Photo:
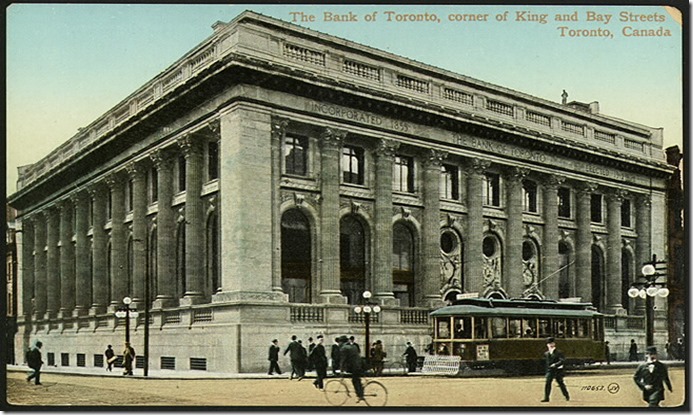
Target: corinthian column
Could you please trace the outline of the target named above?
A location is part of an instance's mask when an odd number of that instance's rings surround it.
[[[621,226],[621,208],[622,202],[627,192],[620,190],[616,190],[607,195],[607,225],[608,235],[606,291],[607,291],[607,307],[609,312],[613,314],[621,314],[625,312],[621,303],[622,297],[622,249]]]
[[[490,165],[490,161],[474,158],[469,163],[465,171],[467,178],[467,229],[468,235],[467,242],[464,246],[464,256],[465,260],[464,269],[465,280],[464,285],[465,292],[477,292],[481,294],[484,288],[483,277],[482,273],[483,267],[482,249],[483,237],[483,202],[482,198],[483,178],[485,171]]]
[[[650,261],[652,253],[651,240],[651,199],[649,195],[645,194],[641,194],[636,199],[636,231],[637,235],[636,246],[636,275],[640,275],[640,267],[646,262]],[[635,299],[635,312],[638,314],[645,314],[645,300],[638,298]]]
[[[173,165],[171,156],[163,150],[157,150],[149,156],[157,168],[157,203],[158,207],[156,220],[157,226],[156,234],[157,240],[156,248],[157,282],[157,295],[151,307],[155,308],[162,308],[172,306],[176,303],[174,296],[176,284],[175,277],[175,221],[172,207],[173,187]]]
[[[133,201],[133,215],[132,226],[133,248],[133,273],[132,277],[133,283],[133,297],[134,307],[141,309],[144,307],[139,305],[144,303],[144,291],[147,274],[147,240],[146,220],[147,206],[145,180],[145,166],[132,163],[125,167],[132,183]]]
[[[110,271],[108,267],[108,252],[107,247],[108,239],[105,228],[106,222],[106,215],[109,189],[101,183],[97,183],[90,188],[89,193],[93,200],[92,239],[92,252],[93,264],[92,273],[93,295],[90,314],[101,314],[106,312],[106,308],[110,301],[110,288],[108,276]]]
[[[60,273],[61,299],[60,316],[67,317],[71,316],[75,303],[75,254],[74,247],[72,243],[73,231],[73,202],[68,199],[63,201],[59,207],[60,209]]]
[[[541,279],[544,279],[542,290],[545,297],[549,299],[559,299],[559,284],[560,274],[558,271],[559,266],[558,249],[559,234],[558,231],[558,206],[557,202],[558,194],[558,187],[564,182],[565,178],[551,175],[546,178],[543,184],[543,215],[544,223],[543,242],[542,247],[543,255]]]
[[[43,319],[47,311],[47,287],[48,283],[47,268],[47,235],[48,211],[43,211],[35,215],[35,231],[34,256],[35,260],[34,295],[34,308],[33,312],[37,319]]]
[[[48,318],[56,318],[60,307],[61,289],[60,270],[61,270],[59,245],[60,239],[60,219],[58,207],[52,206],[47,211],[47,266],[47,310]]]
[[[424,257],[423,262],[423,294],[425,306],[434,307],[444,305],[440,292],[441,284],[440,257],[440,179],[442,162],[447,156],[447,152],[431,149],[424,160],[423,168],[423,199],[424,203],[423,228],[423,236],[422,240]]]
[[[375,153],[375,180],[374,233],[374,272],[372,284],[376,299],[383,304],[397,305],[398,301],[394,297],[393,288],[392,265],[392,193],[393,165],[396,152],[399,147],[399,143],[386,139],[381,139],[378,143]]]
[[[282,172],[282,147],[289,121],[288,119],[279,117],[272,117],[271,122],[271,162],[272,166],[271,181],[272,215],[272,291],[283,294],[281,268],[281,213],[280,184]]]
[[[36,243],[34,229],[35,217],[23,217],[21,226],[22,232],[22,250],[21,275],[22,287],[21,292],[22,296],[20,300],[22,305],[21,313],[17,314],[24,316],[27,321],[34,312],[32,305],[32,300],[34,299],[35,285],[35,269],[34,254],[36,247]]]
[[[505,264],[508,265],[503,267],[504,279],[504,284],[511,298],[521,298],[524,290],[523,279],[522,247],[523,245],[523,222],[522,218],[523,212],[522,187],[522,181],[529,172],[528,168],[512,167],[506,175],[507,191],[507,229],[505,255]]]
[[[581,298],[583,302],[590,302],[592,298],[591,265],[592,232],[591,231],[591,194],[596,190],[597,186],[591,183],[582,183],[577,189],[577,201],[576,220],[577,224],[576,241],[576,263],[577,295]],[[599,304],[594,304],[595,307],[599,307]]]
[[[322,198],[320,211],[321,229],[320,255],[321,265],[321,289],[320,296],[322,302],[331,302],[342,303],[346,300],[341,296],[340,283],[340,263],[339,194],[339,162],[342,142],[346,135],[346,131],[330,128],[326,128],[321,137],[321,194]]]
[[[112,224],[111,233],[111,253],[110,276],[111,291],[110,306],[115,307],[120,305],[123,298],[133,294],[128,292],[127,279],[127,252],[126,247],[127,243],[125,221],[125,188],[121,173],[114,173],[106,179],[106,184],[109,186],[111,194],[111,220]]]
[[[87,314],[91,305],[91,295],[92,289],[90,256],[87,235],[88,231],[89,201],[89,196],[85,193],[77,193],[71,198],[76,211],[75,222],[75,315],[79,316]]]
[[[184,154],[186,162],[186,186],[185,219],[186,224],[185,255],[185,267],[186,283],[184,296],[181,304],[195,304],[203,302],[205,298],[205,290],[204,254],[204,213],[201,195],[203,181],[203,161],[200,143],[189,135],[177,140]]]

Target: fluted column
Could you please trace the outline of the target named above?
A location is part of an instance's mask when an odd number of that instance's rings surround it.
[[[447,152],[431,149],[426,155],[423,165],[423,194],[424,208],[422,225],[423,229],[422,241],[423,245],[423,292],[424,306],[434,307],[444,305],[440,291],[441,287],[440,252],[440,184],[441,168],[443,161],[447,156]]]
[[[544,225],[542,251],[542,270],[541,277],[544,281],[541,288],[544,295],[547,299],[559,299],[559,281],[560,279],[558,249],[559,236],[558,227],[558,187],[564,182],[565,178],[553,175],[549,175],[543,183],[543,213]]]
[[[591,195],[597,186],[590,183],[582,183],[577,189],[577,197],[576,220],[577,224],[576,241],[576,287],[577,294],[583,302],[591,302],[592,298],[591,265],[592,231],[591,233]],[[600,304],[594,304],[596,308]]]
[[[186,162],[186,188],[185,211],[186,232],[185,245],[185,265],[186,285],[183,299],[185,304],[193,304],[203,302],[205,290],[204,254],[204,213],[201,195],[203,180],[203,164],[202,151],[199,142],[189,135],[177,140],[184,154]]]
[[[387,139],[381,139],[378,143],[375,152],[375,178],[374,233],[374,272],[372,285],[376,299],[383,304],[390,304],[395,305],[399,302],[394,298],[392,268],[392,214],[393,210],[392,193],[393,167],[394,157],[400,143]]]
[[[21,315],[28,319],[34,312],[32,305],[32,299],[34,298],[35,282],[35,270],[34,253],[36,248],[35,241],[34,227],[35,217],[24,217],[22,220],[22,269],[22,290],[21,292],[22,296],[20,300],[22,305]]]
[[[282,173],[282,147],[289,121],[288,119],[279,117],[272,117],[271,148],[271,162],[272,166],[271,181],[272,215],[272,291],[283,294],[281,268],[281,208],[280,185]]]
[[[607,242],[607,252],[606,287],[607,307],[609,312],[613,314],[623,313],[622,296],[622,248],[621,225],[621,208],[622,202],[627,192],[620,190],[615,190],[607,195],[607,229],[608,233]]]
[[[144,292],[147,275],[147,235],[146,222],[147,204],[145,180],[146,166],[139,164],[131,163],[125,167],[133,187],[133,215],[132,226],[133,248],[133,273],[132,277],[133,285],[133,300],[136,308],[141,309],[144,301]]]
[[[636,276],[641,275],[641,268],[644,263],[650,261],[652,257],[651,220],[651,199],[649,194],[641,194],[636,199],[636,231],[637,235],[636,244],[636,261],[635,272]],[[641,315],[645,313],[645,300],[638,297],[634,300],[635,306],[635,313]]]
[[[47,262],[46,266],[47,281],[46,285],[47,289],[47,314],[49,318],[56,318],[60,308],[61,290],[61,270],[59,245],[60,241],[60,213],[57,207],[50,207],[47,211],[47,226],[46,230],[47,238]]]
[[[504,265],[503,270],[503,285],[505,286],[510,298],[521,298],[524,290],[522,253],[523,239],[522,214],[523,216],[522,181],[529,172],[528,168],[511,167],[506,175],[507,193],[507,227]]]
[[[60,314],[62,317],[71,316],[75,303],[75,253],[74,246],[72,242],[73,232],[73,202],[69,199],[63,201],[60,206],[60,284],[61,288],[60,297]]]
[[[44,318],[47,311],[47,281],[48,277],[47,268],[47,233],[48,213],[46,210],[36,214],[34,222],[34,237],[35,235],[34,250],[35,267],[34,274],[34,306],[32,311],[36,318],[40,319]]]
[[[107,248],[108,238],[105,228],[107,220],[106,215],[109,189],[103,183],[96,183],[88,190],[93,204],[92,231],[92,280],[93,292],[91,300],[91,307],[90,314],[101,314],[105,312],[107,306],[110,302],[110,288],[108,276],[110,271],[108,267],[108,252]]]
[[[483,237],[483,202],[482,198],[483,176],[486,170],[490,165],[490,161],[475,158],[471,160],[465,171],[467,175],[467,240],[464,246],[464,256],[465,260],[464,269],[465,280],[464,287],[466,292],[478,292],[480,296],[484,291],[482,271],[483,267],[482,249]]]
[[[322,198],[321,205],[321,241],[320,246],[321,274],[321,290],[320,294],[322,302],[343,302],[340,287],[340,268],[339,189],[339,162],[342,142],[348,132],[331,128],[326,128],[321,137],[321,194]]]
[[[110,268],[111,282],[111,291],[110,306],[115,307],[120,306],[123,298],[133,294],[128,292],[127,279],[127,241],[126,228],[124,223],[125,217],[125,181],[121,173],[115,173],[107,178],[106,182],[110,189],[111,195],[111,222],[112,226],[111,231],[111,264]]]
[[[91,267],[87,235],[88,231],[89,199],[88,194],[84,193],[77,193],[71,197],[76,211],[75,220],[75,249],[74,253],[75,259],[75,315],[79,316],[87,314],[91,304],[92,283],[91,276]]]
[[[163,150],[159,150],[149,155],[157,169],[157,204],[158,208],[156,220],[157,226],[156,236],[157,240],[156,248],[157,264],[157,292],[155,300],[152,305],[153,308],[161,308],[174,305],[175,301],[174,296],[176,284],[175,277],[175,221],[172,207],[173,187],[173,165],[171,156]]]

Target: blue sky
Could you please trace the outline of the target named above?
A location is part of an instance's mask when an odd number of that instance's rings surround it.
[[[560,103],[563,88],[569,93],[569,99],[585,102],[599,101],[602,113],[653,127],[664,127],[665,146],[682,144],[682,58],[681,27],[664,7],[624,6],[503,6],[426,5],[392,6],[358,5],[336,6],[264,5],[127,5],[12,4],[7,10],[7,194],[15,192],[16,167],[36,162],[119,102],[213,33],[210,25],[219,20],[228,21],[247,9],[288,21],[298,12],[315,15],[315,21],[294,21],[303,26],[377,48],[458,73]],[[388,22],[386,11],[401,13],[436,13],[440,22]],[[560,25],[575,30],[610,30],[614,38],[560,36]],[[639,29],[670,30],[671,37],[626,37],[622,32],[625,26]],[[463,14],[489,14],[486,22],[450,22],[448,15]],[[324,22],[324,12],[344,14],[351,12],[359,18],[358,22]],[[663,21],[623,22],[621,13],[642,15]],[[588,12],[612,15],[610,23],[587,21]],[[556,22],[555,14],[571,15],[577,11],[578,22]],[[535,21],[520,21],[523,16],[548,14],[546,24]],[[375,21],[364,20],[376,11]],[[507,21],[497,19],[507,11]]]

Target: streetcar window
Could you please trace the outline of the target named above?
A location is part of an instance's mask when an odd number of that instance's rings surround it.
[[[589,337],[589,320],[585,319],[578,319],[577,322],[577,337],[584,338]]]
[[[438,321],[437,334],[437,338],[440,339],[449,339],[450,337],[449,322],[446,318],[446,320],[439,319]]]
[[[450,343],[440,343],[438,346],[438,348],[436,354],[441,355],[449,355],[449,348],[448,344]]]
[[[474,335],[476,339],[484,339],[488,338],[487,327],[487,317],[474,317],[474,329],[475,327]]]
[[[521,325],[522,320],[520,319],[509,319],[508,323],[509,331],[508,329],[508,334],[510,338],[517,338],[522,337],[522,323]]]
[[[493,338],[507,338],[507,322],[506,318],[496,317],[491,319],[492,326],[492,330]]]
[[[461,356],[464,358],[466,346],[465,343],[453,343],[453,355]]]
[[[460,318],[454,318],[454,339],[471,339],[471,317],[464,317]]]
[[[552,320],[553,324],[553,333],[552,333],[554,337],[565,337],[566,335],[566,331],[565,320],[563,319],[554,319]]]
[[[536,325],[536,320],[534,319],[524,319],[522,322],[523,333],[523,337],[530,338],[536,338],[537,334]]]
[[[566,337],[572,338],[573,337],[577,337],[577,323],[576,319],[566,319]]]
[[[539,328],[539,336],[542,337],[549,337],[550,335],[550,321],[547,319],[540,319],[538,320]]]

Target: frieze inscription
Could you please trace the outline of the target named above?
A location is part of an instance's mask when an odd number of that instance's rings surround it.
[[[476,137],[456,133],[453,135],[456,144],[471,147],[480,150],[487,151],[501,155],[510,156],[533,162],[556,164],[556,159],[548,154],[542,152],[525,149],[503,143],[495,142],[490,140],[486,140]]]
[[[404,121],[387,118],[382,117],[378,115],[344,107],[312,101],[307,102],[307,109],[313,112],[342,119],[363,123],[375,126],[388,128],[396,131],[405,133],[413,131],[413,125]]]

